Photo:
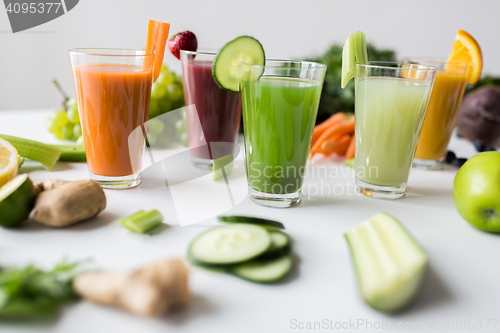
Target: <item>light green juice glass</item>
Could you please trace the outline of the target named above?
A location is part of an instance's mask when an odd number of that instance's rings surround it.
[[[357,190],[367,196],[384,199],[395,199],[400,198],[405,194],[407,181],[425,116],[436,73],[436,68],[421,65],[392,63],[371,62],[367,65],[357,64],[355,109],[356,145],[355,164]]]
[[[255,202],[264,206],[284,208],[293,206],[300,202],[300,194],[314,126],[316,118],[326,67],[325,65],[309,62],[266,60],[266,66],[252,66],[253,78],[263,74],[258,80],[243,82],[241,86],[241,95],[244,130],[247,179],[250,199]]]

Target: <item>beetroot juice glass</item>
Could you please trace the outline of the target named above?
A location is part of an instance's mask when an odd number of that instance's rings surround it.
[[[233,148],[237,138],[241,114],[240,94],[222,89],[216,83],[212,75],[212,67],[216,52],[203,52],[181,51],[181,58],[186,106],[192,105],[196,107],[197,113],[187,112],[187,121],[189,144],[194,164],[199,168],[212,169],[213,160],[233,153]]]

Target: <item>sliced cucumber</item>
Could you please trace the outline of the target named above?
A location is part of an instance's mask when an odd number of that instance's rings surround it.
[[[197,237],[191,244],[187,254],[197,262],[213,265],[226,265],[239,263],[250,260],[264,253],[271,246],[271,238],[269,234],[265,229],[258,226],[246,224],[236,224],[212,229],[211,229]]]
[[[290,255],[286,255],[273,260],[263,261],[255,260],[232,266],[229,270],[237,276],[250,281],[262,283],[267,283],[276,282],[284,278],[291,270],[293,266],[293,260]]]
[[[0,188],[0,225],[5,227],[12,226],[28,218],[30,213],[33,208],[36,195],[36,192],[32,183],[27,174],[20,174]]]
[[[366,64],[368,60],[367,55],[366,42],[366,38],[363,32],[357,31],[349,36],[346,41],[343,48],[342,67],[341,88],[345,88],[351,79],[355,76],[356,72],[356,63],[361,64]]]
[[[221,169],[224,168],[224,170],[226,174],[226,177],[230,175],[233,169],[233,156],[234,155],[231,154],[224,156],[214,160],[213,162],[212,169],[212,180],[217,180],[221,178],[223,178],[223,173]]]
[[[366,302],[375,309],[386,312],[394,312],[403,309],[415,298],[419,291],[425,274],[428,258],[424,251],[398,221],[390,215],[380,212],[345,234],[347,240],[349,244],[356,269],[361,293]]]
[[[260,226],[269,230],[286,229],[282,223],[276,221],[260,218],[245,216],[218,216],[218,220],[221,222],[230,223],[239,223],[256,224]]]
[[[235,92],[239,92],[240,84],[241,80],[255,81],[263,74],[264,68],[256,72],[252,72],[249,65],[265,65],[265,55],[264,50],[259,41],[252,37],[248,36],[240,36],[224,45],[217,55],[213,64],[212,74],[216,83],[223,89]]]
[[[289,236],[279,231],[270,231],[271,241],[271,245],[267,251],[257,258],[259,260],[268,260],[273,259],[289,254],[291,247],[291,242]]]

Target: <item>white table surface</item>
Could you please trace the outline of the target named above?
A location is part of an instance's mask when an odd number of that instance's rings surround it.
[[[308,195],[307,189],[322,182],[321,177],[306,177],[303,204],[291,209],[275,209],[258,206],[246,198],[228,213],[260,216],[281,220],[294,240],[294,250],[299,259],[298,268],[285,282],[274,285],[254,284],[229,275],[218,274],[195,268],[191,269],[190,283],[194,296],[189,307],[159,319],[142,318],[115,309],[103,307],[84,301],[67,306],[57,320],[43,324],[17,323],[0,323],[0,332],[195,332],[280,332],[311,331],[306,323],[316,324],[316,331],[384,331],[378,325],[423,325],[419,330],[442,332],[457,328],[460,320],[470,320],[476,328],[459,331],[500,331],[500,323],[491,322],[486,330],[487,319],[500,319],[500,239],[498,235],[482,232],[470,226],[457,213],[451,197],[452,184],[457,168],[447,166],[443,171],[411,170],[407,197],[396,201],[384,201],[347,193],[354,193],[353,171],[347,171],[342,162],[309,165],[310,171],[322,164],[348,173],[346,177],[324,178],[323,182],[331,186],[337,184],[348,191],[341,195]],[[93,220],[65,229],[53,229],[33,224],[11,229],[0,229],[0,266],[35,264],[48,268],[64,257],[73,260],[92,258],[94,267],[111,270],[129,270],[163,258],[185,256],[188,243],[210,224],[217,224],[213,218],[198,225],[181,227],[175,223],[154,236],[133,234],[115,223],[116,219],[140,209],[157,208],[164,214],[166,223],[176,220],[171,203],[166,202],[160,191],[142,185],[135,189],[124,191],[105,190],[108,202],[106,210]],[[430,255],[430,268],[420,295],[409,309],[397,315],[386,315],[375,311],[365,304],[359,294],[348,248],[342,234],[372,215],[382,210],[398,217]],[[15,135],[47,142],[56,142],[43,126],[50,109],[25,111],[0,111],[0,133]],[[57,178],[74,180],[88,178],[86,163],[59,163],[52,173],[36,167],[31,168],[30,176],[34,181]],[[454,136],[450,146],[459,156],[470,157],[476,152],[471,144]],[[371,322],[374,327],[362,325],[360,321]],[[153,183],[145,177],[145,184]]]

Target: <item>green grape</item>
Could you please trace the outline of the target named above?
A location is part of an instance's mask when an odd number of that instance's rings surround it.
[[[178,83],[174,83],[167,86],[166,85],[166,90],[171,100],[178,100],[182,98],[183,92],[183,91],[181,87]]]
[[[182,118],[175,123],[175,128],[178,134],[179,133],[183,133],[187,131],[187,125],[186,123]]]
[[[52,114],[46,119],[45,124],[46,128],[51,132],[52,132],[51,129],[52,128],[57,125],[54,120],[55,116]]]
[[[151,93],[151,97],[154,99],[159,99],[163,98],[166,94],[167,92],[165,88],[166,87],[162,85],[157,83],[154,83],[152,87]]]
[[[65,140],[70,140],[70,141],[74,140],[74,134],[73,129],[74,125],[70,123],[62,127],[62,135]]]
[[[67,110],[67,117],[69,121],[70,122],[74,124],[80,124],[78,109],[72,108]]]
[[[147,122],[147,126],[148,136],[152,134],[154,135],[157,134],[161,133],[164,130],[165,126],[161,120],[157,119],[152,119]]]
[[[53,131],[51,131],[55,136],[58,139],[63,139],[63,129],[61,127],[57,127],[56,129],[55,127]]]
[[[76,141],[76,145],[84,145],[84,141],[83,136],[80,136]]]
[[[157,81],[156,80],[156,84],[160,84],[164,86],[167,86],[174,82],[175,82],[175,74],[170,72],[167,70],[163,71],[161,71]]]
[[[169,98],[163,98],[163,99],[159,101],[159,110],[160,114],[164,114],[165,113],[172,110],[172,104]]]
[[[82,136],[82,134],[81,125],[79,124],[75,124],[73,128],[73,132],[74,138],[80,138],[78,137]]]
[[[54,112],[54,120],[60,127],[64,126],[68,123],[68,119],[65,110],[58,110]]]
[[[188,132],[187,134],[187,132],[180,134],[180,141],[183,145],[187,147],[188,146],[189,146]]]
[[[77,99],[74,97],[70,98],[69,98],[66,103],[66,109],[69,110],[73,109],[77,111],[78,111]]]

